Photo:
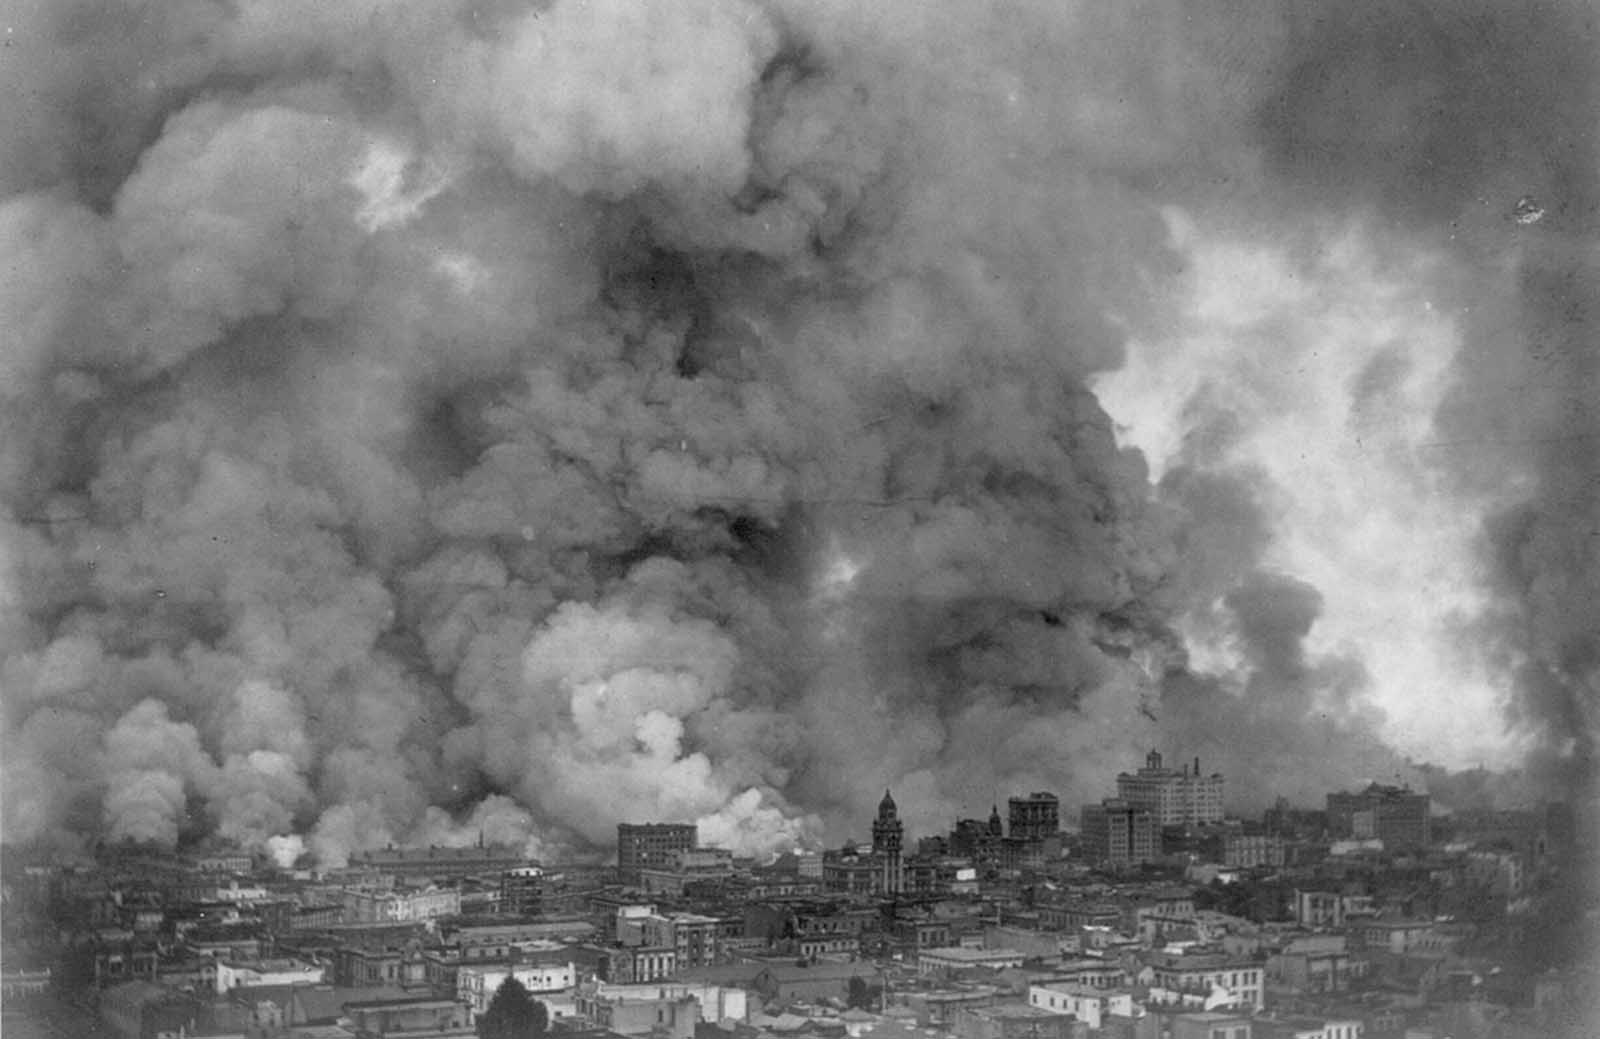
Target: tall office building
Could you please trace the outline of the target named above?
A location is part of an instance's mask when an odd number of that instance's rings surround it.
[[[1153,812],[1120,799],[1106,799],[1097,805],[1085,805],[1082,810],[1080,825],[1083,853],[1086,859],[1096,864],[1125,865],[1154,861],[1157,856],[1157,828]]]
[[[697,847],[697,829],[694,824],[662,823],[628,824],[618,824],[618,872],[621,883],[637,885],[644,869],[663,869],[675,866],[679,852],[693,850]]]
[[[1133,774],[1122,773],[1117,776],[1117,799],[1151,811],[1158,827],[1188,825],[1221,821],[1223,817],[1223,778],[1221,774],[1201,775],[1199,759],[1195,759],[1192,773],[1187,765],[1180,770],[1164,768],[1161,753],[1151,750],[1145,766]]]
[[[1043,840],[1057,835],[1060,830],[1059,801],[1056,795],[1046,792],[1034,792],[1024,797],[1011,797],[1008,802],[1009,816],[1009,837],[1031,841]]]

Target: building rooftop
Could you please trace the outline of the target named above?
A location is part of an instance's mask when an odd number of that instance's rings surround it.
[[[260,972],[312,971],[321,969],[310,964],[290,958],[260,959],[231,959],[225,958],[218,962],[233,968],[252,970]]]
[[[965,1008],[965,1012],[981,1017],[992,1019],[1058,1019],[1061,1015],[1055,1012],[1019,1003]]]
[[[507,859],[526,860],[520,849],[507,845],[492,845],[485,847],[472,846],[459,848],[439,847],[417,848],[391,848],[354,853],[351,857],[352,867],[381,863],[407,864],[466,862]]]
[[[1104,989],[1072,982],[1058,981],[1042,981],[1034,983],[1034,987],[1048,990],[1054,992],[1077,996],[1089,996],[1106,997],[1120,993],[1127,993],[1126,989]]]
[[[1010,949],[978,949],[956,946],[924,950],[920,955],[934,955],[944,959],[977,963],[998,958],[1026,958],[1022,952]]]
[[[774,964],[766,967],[763,973],[768,973],[773,980],[781,982],[791,982],[811,980],[819,981],[876,976],[878,969],[872,962],[855,962],[851,963],[820,963],[810,966],[800,966],[785,964]]]
[[[1147,957],[1146,962],[1152,966],[1170,969],[1187,970],[1209,970],[1235,968],[1260,968],[1264,966],[1260,961],[1244,956],[1239,956],[1219,951],[1178,953],[1157,952]]]

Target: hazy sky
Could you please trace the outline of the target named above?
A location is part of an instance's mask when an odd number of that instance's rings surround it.
[[[1597,674],[1595,12],[1588,2],[1285,2],[1222,11],[1174,2],[870,3],[829,0],[350,0],[7,3],[0,147],[0,633],[6,838],[73,844],[104,836],[171,843],[211,836],[327,863],[386,842],[520,841],[541,854],[604,849],[618,820],[694,819],[706,840],[757,853],[862,831],[885,785],[920,832],[1030,789],[1093,802],[1152,747],[1223,770],[1238,811],[1375,779],[1428,782],[1416,765],[1517,767],[1533,790],[1569,796],[1591,777]]]

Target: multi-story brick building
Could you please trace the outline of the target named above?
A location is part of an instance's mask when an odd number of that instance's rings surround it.
[[[498,906],[501,913],[514,916],[534,916],[539,914],[543,908],[545,881],[544,871],[541,867],[529,865],[505,871],[500,874]]]
[[[353,887],[345,889],[342,893],[344,923],[374,923],[418,921],[459,914],[461,891],[451,888],[430,887],[411,890],[387,888]]]
[[[1211,995],[1215,989],[1221,989],[1236,999],[1238,1005],[1259,1011],[1265,1006],[1264,985],[1265,966],[1261,961],[1220,952],[1191,952],[1182,954],[1156,953],[1148,956],[1146,962],[1153,999],[1158,999],[1157,990],[1178,997],[1192,994],[1203,998]]]
[[[1009,832],[1010,837],[1030,841],[1041,841],[1058,835],[1060,831],[1059,799],[1054,794],[1046,792],[1034,792],[1024,797],[1011,797],[1008,802]]]
[[[1411,791],[1408,787],[1387,786],[1374,783],[1361,791],[1329,793],[1326,800],[1329,830],[1336,836],[1363,839],[1375,838],[1382,841],[1386,848],[1412,849],[1427,846],[1431,841],[1431,802],[1428,795]]]
[[[1221,863],[1227,866],[1237,868],[1281,868],[1285,861],[1285,848],[1282,836],[1267,834],[1226,833],[1221,840]]]
[[[647,915],[641,921],[643,945],[649,947],[671,948],[674,952],[677,969],[711,966],[721,962],[720,918],[689,913]]]
[[[1091,862],[1108,865],[1127,865],[1155,861],[1158,852],[1157,833],[1154,812],[1119,799],[1106,799],[1101,804],[1083,806],[1080,822],[1083,855]]]
[[[633,824],[623,823],[618,825],[618,875],[623,884],[638,885],[642,869],[660,870],[673,868],[678,862],[678,853],[695,849],[698,841],[697,828],[692,824],[668,823],[653,823]]]

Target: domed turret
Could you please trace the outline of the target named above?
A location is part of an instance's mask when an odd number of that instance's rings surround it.
[[[890,791],[886,789],[885,793],[879,805],[878,810],[879,818],[894,818],[897,814],[897,806],[891,795]]]

